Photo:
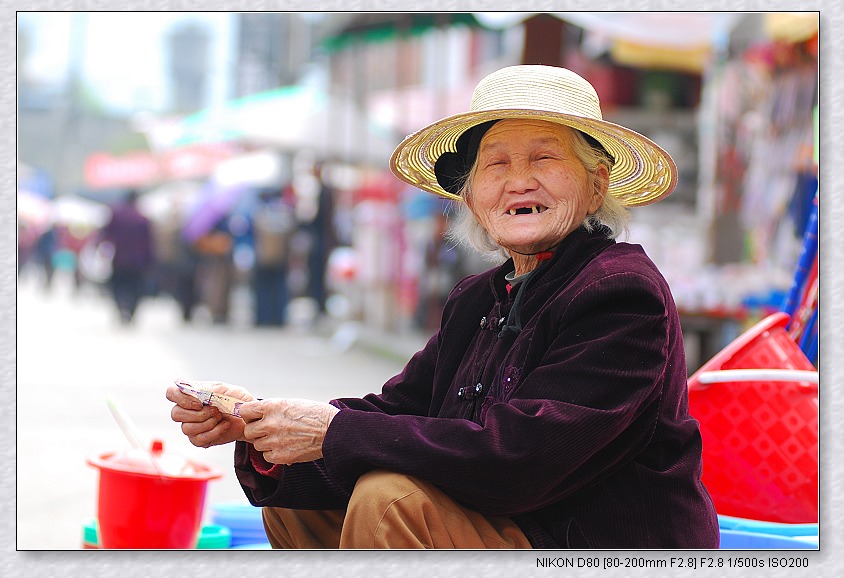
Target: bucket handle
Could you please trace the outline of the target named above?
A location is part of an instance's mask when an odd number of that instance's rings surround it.
[[[794,382],[803,387],[811,387],[819,383],[819,372],[810,370],[778,369],[736,369],[732,370],[707,371],[699,373],[698,382],[703,385],[708,385],[717,383],[751,381],[771,381]]]

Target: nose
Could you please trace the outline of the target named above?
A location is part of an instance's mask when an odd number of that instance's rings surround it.
[[[522,194],[536,190],[540,186],[531,168],[531,163],[526,161],[511,161],[507,175],[505,188],[508,192],[516,194]]]

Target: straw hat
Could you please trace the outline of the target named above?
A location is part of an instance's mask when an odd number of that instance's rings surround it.
[[[444,118],[406,137],[395,150],[389,165],[397,177],[416,187],[450,199],[461,199],[452,186],[448,192],[438,181],[434,166],[442,154],[458,150],[458,138],[468,129],[491,120],[512,119],[538,119],[566,125],[581,131],[597,140],[615,160],[610,176],[609,192],[627,206],[645,205],[657,202],[672,192],[677,182],[677,168],[670,155],[645,136],[622,126],[603,120],[598,96],[590,83],[572,71],[563,68],[539,65],[521,65],[503,68],[482,79],[475,88],[469,111]]]

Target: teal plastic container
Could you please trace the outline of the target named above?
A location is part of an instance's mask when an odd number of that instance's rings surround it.
[[[231,546],[231,532],[228,527],[215,524],[206,524],[201,527],[197,543],[196,549],[229,549]],[[84,522],[83,527],[83,541],[82,545],[83,549],[97,549],[101,548],[99,539],[98,524],[96,519],[92,518]]]

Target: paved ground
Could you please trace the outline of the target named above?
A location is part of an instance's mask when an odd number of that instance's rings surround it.
[[[87,458],[107,451],[128,449],[129,444],[105,404],[109,398],[122,407],[146,439],[161,439],[169,451],[218,466],[226,473],[222,479],[210,482],[205,511],[207,520],[212,504],[244,499],[231,470],[231,446],[205,450],[192,447],[169,417],[170,404],[163,393],[174,377],[215,379],[244,385],[258,396],[288,396],[327,400],[335,397],[361,395],[376,389],[401,368],[402,346],[406,352],[416,347],[419,339],[380,339],[398,353],[384,356],[384,348],[365,347],[366,339],[351,347],[335,333],[310,331],[303,328],[259,329],[249,326],[244,294],[237,295],[234,324],[217,327],[201,320],[187,325],[180,320],[175,304],[166,297],[148,301],[141,305],[135,325],[120,327],[109,301],[93,288],[75,292],[69,279],[59,278],[48,293],[31,277],[24,277],[19,284],[17,305],[16,540],[17,550],[60,550],[81,548],[83,523],[96,515],[98,471],[86,463]]]

